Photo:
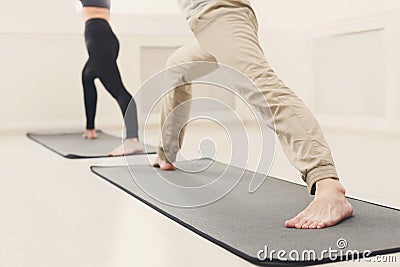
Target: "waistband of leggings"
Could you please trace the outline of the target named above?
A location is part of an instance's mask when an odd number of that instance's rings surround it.
[[[105,19],[101,18],[92,18],[88,20],[85,23],[86,26],[93,24],[102,23],[100,24],[105,24],[109,26],[109,22]]]

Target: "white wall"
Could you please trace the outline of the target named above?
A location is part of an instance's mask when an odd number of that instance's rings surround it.
[[[60,33],[65,32],[72,32],[80,30],[81,26],[80,22],[77,18],[75,3],[72,1],[57,1],[57,8],[54,7],[55,1],[45,0],[36,2],[32,1],[24,1],[23,6],[21,2],[13,1],[8,1],[3,4],[4,11],[0,19],[0,32],[25,32],[23,33],[31,32],[47,32],[52,31]]]
[[[298,30],[309,29],[321,24],[333,21],[373,14],[400,9],[400,2],[396,0],[338,0],[334,1],[328,0],[304,0],[300,1],[286,0],[251,0],[259,19],[261,27],[268,30]]]
[[[161,14],[180,15],[180,10],[176,0],[156,0],[150,1],[128,0],[112,0],[112,12],[118,14]]]
[[[254,0],[253,4],[257,12],[260,26],[262,45],[266,51],[267,57],[278,73],[303,99],[314,111],[315,92],[313,92],[315,73],[313,69],[311,44],[313,33],[328,30],[347,23],[353,24],[382,18],[394,21],[395,25],[391,29],[390,38],[395,52],[390,60],[395,62],[386,72],[394,73],[394,79],[399,80],[400,76],[399,67],[399,20],[399,14],[400,2],[387,0],[380,1],[350,0],[329,1],[313,0],[294,1],[286,0],[275,1],[265,0]],[[332,149],[339,173],[350,194],[372,201],[376,199],[385,199],[384,204],[400,207],[400,200],[397,190],[392,188],[397,184],[397,166],[400,137],[399,125],[400,111],[399,99],[400,89],[398,82],[393,85],[397,91],[389,101],[395,101],[396,105],[394,112],[397,118],[384,125],[357,127],[352,126],[360,122],[353,119],[343,124],[333,125],[323,116],[317,116],[323,126],[326,137]],[[276,159],[272,170],[272,174],[279,177],[288,177],[293,181],[299,181],[297,172],[286,160],[281,150],[278,148]],[[364,78],[368,82],[368,75]]]
[[[46,110],[52,110],[53,105],[65,108],[65,103],[73,104],[63,116],[74,127],[81,118],[82,113],[81,104],[80,69],[86,58],[82,35],[83,24],[76,7],[76,1],[57,1],[57,12],[47,12],[54,5],[54,1],[44,0],[39,2],[25,1],[23,9],[16,1],[8,1],[3,10],[9,10],[0,17],[0,38],[7,41],[2,44],[2,52],[9,61],[2,59],[1,68],[4,72],[17,73],[25,79],[3,79],[0,83],[0,88],[8,91],[8,99],[20,99],[20,95],[29,95],[34,99],[23,106],[29,111],[38,109],[30,103],[41,103],[41,112],[26,112],[22,115],[17,112],[8,112],[10,105],[6,98],[0,99],[0,119],[5,122],[0,129],[33,127],[40,122],[41,126],[57,122],[59,117],[54,117]],[[258,15],[260,27],[260,38],[268,58],[278,74],[312,107],[312,73],[308,39],[308,31],[317,25],[334,20],[388,10],[400,7],[400,2],[392,0],[373,0],[329,1],[307,0],[301,2],[285,0],[253,0],[252,2]],[[113,0],[115,12],[125,14],[113,14],[112,23],[121,40],[121,48],[120,65],[127,85],[132,91],[137,85],[137,79],[130,78],[135,70],[131,63],[138,60],[134,52],[139,41],[135,41],[135,36],[139,39],[143,36],[174,38],[176,36],[190,38],[191,34],[174,0],[140,1]],[[106,122],[113,120],[115,107],[107,96],[100,97],[100,110],[99,119],[104,118]],[[68,47],[68,57],[63,57],[57,49],[63,43],[61,35],[69,36],[65,42]],[[39,78],[32,69],[41,68],[41,76],[55,72],[55,75],[47,75],[38,88],[33,86]],[[57,94],[51,105],[40,102],[45,96],[54,94],[55,89]],[[36,42],[38,47],[46,51],[48,46],[48,53],[35,53],[28,41]],[[23,44],[19,44],[23,40],[27,41]],[[37,94],[31,92],[36,90]]]
[[[0,19],[1,60],[0,69],[2,76],[0,80],[0,87],[5,97],[0,98],[0,131],[32,129],[79,128],[84,126],[81,78],[81,70],[87,58],[83,35],[84,24],[74,1],[60,1],[57,5],[58,12],[49,12],[55,1],[46,0],[35,3],[28,1],[21,10],[20,4],[13,1],[8,1],[6,9],[11,12],[4,12]],[[173,46],[183,44],[190,36],[190,32],[187,28],[184,18],[176,15],[166,14],[157,15],[153,14],[121,15],[112,15],[113,28],[117,33],[121,43],[121,48],[119,62],[124,82],[129,90],[133,93],[140,81],[138,50],[141,44],[147,41],[153,43],[162,42]],[[107,125],[120,125],[122,120],[117,105],[102,88],[101,84],[97,82],[99,95],[98,112],[98,126]]]

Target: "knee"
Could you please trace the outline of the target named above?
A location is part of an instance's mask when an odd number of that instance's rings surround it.
[[[187,100],[191,98],[192,98],[192,88],[189,86],[178,86],[180,87],[176,87],[174,90],[175,97],[179,97],[178,98],[183,100]]]
[[[167,60],[166,65],[167,68],[172,67],[181,63],[180,61],[179,63],[179,60],[175,53],[173,53],[173,54],[169,56]]]
[[[125,90],[122,90],[117,92],[113,95],[117,102],[121,105],[125,106],[129,105],[129,104],[133,98],[132,97],[130,93]]]
[[[178,84],[186,82],[185,76],[185,72],[187,72],[187,71],[184,66],[178,66],[178,65],[183,63],[173,55],[171,55],[168,59],[166,65],[167,70],[166,71],[166,83],[170,86],[175,86]]]
[[[85,80],[91,79],[93,77],[94,69],[90,66],[86,65],[82,71],[82,78]]]

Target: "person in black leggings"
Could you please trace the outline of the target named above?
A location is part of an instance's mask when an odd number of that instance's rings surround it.
[[[97,93],[94,81],[98,77],[106,89],[118,103],[123,114],[126,130],[126,139],[123,145],[118,147],[108,154],[111,156],[115,156],[143,151],[143,147],[138,140],[138,125],[136,104],[130,93],[126,89],[122,81],[120,73],[116,62],[119,52],[119,42],[112,29],[109,23],[110,0],[81,0],[83,7],[83,12],[86,21],[85,28],[85,39],[88,52],[89,58],[83,69],[82,76],[82,82],[84,90],[84,95],[86,118],[86,129],[83,137],[93,139],[97,138],[95,127],[95,119],[97,99]]]

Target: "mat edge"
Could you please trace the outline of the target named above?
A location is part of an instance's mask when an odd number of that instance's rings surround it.
[[[249,262],[258,266],[309,266],[339,262],[349,262],[351,260],[342,260],[338,259],[333,261],[328,258],[324,258],[318,261],[281,261],[274,259],[266,261],[261,261],[236,249],[229,245],[203,232],[184,222],[178,218],[166,212],[149,202],[138,196],[116,183],[112,181],[95,170],[95,168],[104,168],[127,167],[126,165],[118,166],[99,166],[95,165],[90,167],[91,172],[98,176],[109,183],[115,186],[124,192],[131,196],[180,225],[208,240],[208,241],[225,249],[231,253]],[[400,245],[399,247],[375,251],[370,254],[370,257],[381,255],[397,253],[400,252]],[[399,209],[394,208],[381,205],[358,199],[352,198],[352,199],[374,205],[399,211]],[[306,187],[289,181],[283,180],[279,178],[268,176],[270,178],[304,187]],[[358,256],[359,259],[363,259],[361,252]],[[143,164],[139,164],[137,165],[148,166]],[[230,166],[236,168],[238,167],[232,166]],[[251,171],[249,172],[256,173]],[[218,161],[214,161],[219,163]],[[225,165],[224,163],[220,163]]]
[[[142,144],[145,146],[151,146],[155,148],[154,152],[143,152],[126,155],[120,156],[114,156],[114,157],[106,155],[87,156],[83,156],[74,154],[63,154],[48,146],[37,139],[36,140],[35,135],[38,136],[49,136],[60,135],[77,134],[81,132],[71,133],[64,133],[44,134],[40,134],[29,132],[26,133],[27,138],[28,138],[64,158],[71,159],[89,159],[110,158],[115,158],[127,156],[148,155],[152,155],[156,154],[157,146]],[[97,130],[97,132],[114,137],[118,138],[117,136],[110,134],[107,133],[101,130]]]

